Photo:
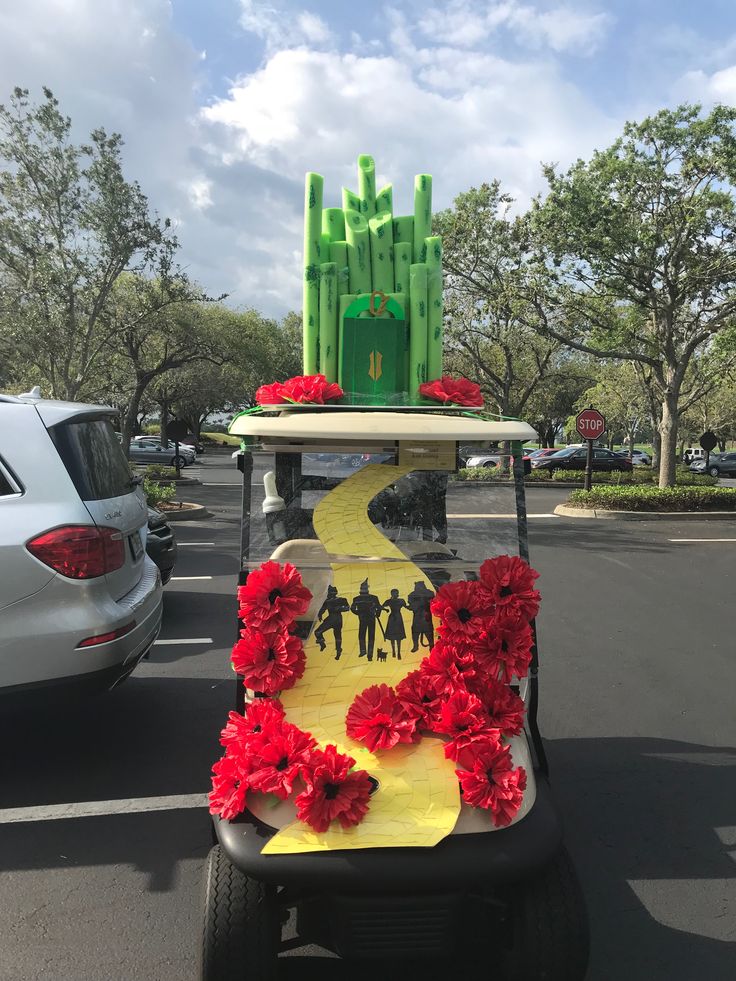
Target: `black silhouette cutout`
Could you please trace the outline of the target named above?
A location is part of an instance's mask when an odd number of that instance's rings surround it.
[[[335,659],[339,661],[342,651],[342,629],[343,623],[342,612],[349,612],[350,607],[346,599],[338,595],[338,589],[334,586],[329,586],[326,598],[319,610],[317,617],[321,622],[314,632],[314,636],[322,651],[326,649],[324,637],[325,631],[333,630],[336,652]]]
[[[350,608],[351,612],[357,616],[359,621],[358,636],[360,657],[367,656],[368,660],[372,662],[375,639],[375,625],[381,612],[381,605],[377,596],[369,593],[368,579],[361,582],[359,595],[354,598]]]
[[[406,636],[401,610],[408,608],[405,600],[399,596],[399,589],[392,589],[390,597],[382,605],[381,609],[390,611],[384,634],[386,640],[390,640],[393,657],[401,660],[401,642]]]
[[[415,582],[414,590],[408,595],[408,607],[412,613],[412,623],[411,627],[413,647],[411,652],[416,652],[420,646],[431,648],[434,644],[434,633],[430,607],[430,603],[435,594],[422,582]]]

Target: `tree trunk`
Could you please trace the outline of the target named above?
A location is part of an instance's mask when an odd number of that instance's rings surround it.
[[[718,441],[717,444],[720,452],[722,453],[726,452],[726,444],[727,442],[725,438],[718,437]]]
[[[169,417],[168,402],[164,397],[160,404],[161,411],[160,414],[160,443],[164,448],[168,448],[168,419]]]
[[[139,380],[123,415],[122,424],[122,438],[121,443],[125,452],[127,452],[137,420],[139,406],[145,390],[147,382]]]
[[[659,488],[674,486],[676,474],[677,454],[678,406],[678,396],[668,391],[665,395],[662,405],[662,416],[659,429],[661,439],[660,452],[659,479]]]

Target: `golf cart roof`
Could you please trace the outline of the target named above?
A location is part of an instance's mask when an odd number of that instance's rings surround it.
[[[535,439],[537,434],[531,426],[521,421],[502,420],[490,420],[461,415],[449,415],[438,412],[380,411],[373,409],[365,411],[336,411],[331,407],[321,411],[289,410],[277,415],[242,415],[235,418],[230,426],[230,433],[235,435],[323,441],[369,440],[374,441],[396,440],[473,441],[506,441]]]

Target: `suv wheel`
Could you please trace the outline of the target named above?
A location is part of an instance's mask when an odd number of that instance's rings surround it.
[[[187,458],[181,455],[174,457],[171,462],[171,465],[180,468],[180,469],[186,467],[188,462]]]
[[[714,465],[710,467],[709,471],[710,475],[714,477],[719,477],[720,473],[719,467]]]

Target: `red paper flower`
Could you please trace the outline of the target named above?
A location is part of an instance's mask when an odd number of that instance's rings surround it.
[[[495,605],[497,619],[533,619],[539,610],[540,594],[533,586],[539,574],[523,560],[516,556],[503,555],[484,561],[480,568],[480,580],[489,592]]]
[[[282,383],[278,382],[262,386],[256,391],[256,402],[260,405],[270,405],[290,403],[315,404],[324,404],[342,397],[344,393],[340,386],[335,383],[329,383],[324,375],[319,374],[304,376],[295,376]]]
[[[269,695],[291,688],[304,673],[306,661],[302,642],[298,637],[289,634],[284,630],[267,633],[254,628],[246,628],[232,650],[232,661],[235,671],[243,676],[245,687]]]
[[[419,669],[412,672],[399,682],[396,688],[396,694],[400,701],[407,711],[415,717],[417,728],[431,728],[434,722],[438,720],[442,703],[442,696],[443,688],[439,682],[439,676]]]
[[[446,758],[457,760],[460,753],[480,738],[487,739],[496,735],[490,721],[489,716],[481,700],[470,692],[460,689],[448,698],[442,706],[439,722],[435,724],[434,731],[450,736],[450,740],[444,747]]]
[[[264,732],[264,739],[259,742],[252,759],[248,785],[253,789],[265,793],[272,793],[284,800],[291,794],[295,782],[310,761],[311,751],[316,744],[311,735],[290,724],[280,722],[270,725]]]
[[[471,806],[490,810],[495,827],[503,827],[509,825],[521,806],[527,779],[524,767],[513,768],[509,747],[489,739],[485,744],[477,744],[462,753],[459,762],[465,769],[456,770],[463,796],[463,801]]]
[[[238,588],[238,599],[240,604],[239,615],[249,627],[254,627],[264,630],[273,630],[292,623],[296,619],[307,611],[313,594],[303,585],[301,576],[294,566],[287,562],[282,566],[274,561],[268,561],[249,574],[246,584]]]
[[[359,823],[368,811],[371,782],[365,770],[349,772],[355,761],[351,757],[338,753],[335,745],[328,745],[324,751],[313,750],[310,765],[302,772],[307,789],[296,797],[297,814],[299,819],[305,822],[318,832],[326,831],[333,820],[338,820],[344,829]]]
[[[448,583],[440,587],[430,605],[431,612],[440,619],[439,631],[443,639],[456,643],[475,638],[487,624],[493,613],[493,604],[488,592],[479,581],[461,581]]]
[[[232,711],[228,714],[228,721],[221,733],[220,742],[224,747],[229,748],[232,754],[246,752],[247,748],[254,738],[259,736],[271,725],[282,721],[284,717],[284,711],[278,699],[262,698],[257,698],[246,706],[245,715]]]
[[[476,674],[476,663],[468,648],[448,643],[441,639],[436,642],[429,655],[422,660],[419,671],[434,684],[438,691],[444,694],[451,694],[459,687],[468,687],[469,682]]]
[[[501,621],[501,624],[492,624],[486,630],[482,631],[472,649],[475,658],[478,664],[479,673],[509,683],[514,677],[521,678],[526,677],[532,657],[533,635],[530,625],[521,621]]]
[[[483,407],[484,401],[479,385],[464,378],[455,378],[445,375],[439,379],[423,383],[418,387],[421,395],[434,401],[472,407]]]
[[[505,735],[518,735],[523,729],[525,707],[522,699],[506,684],[489,678],[484,680],[474,679],[472,691],[481,701],[488,715],[491,727],[499,730]]]
[[[240,814],[244,810],[248,785],[248,777],[243,761],[237,758],[225,755],[212,766],[212,789],[209,795],[209,813],[229,820]]]
[[[391,748],[400,742],[408,743],[412,742],[416,728],[417,717],[408,712],[392,688],[385,684],[377,684],[369,687],[356,696],[346,716],[346,729],[348,736],[365,744],[371,752]]]

